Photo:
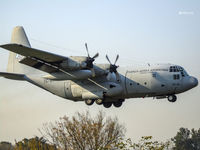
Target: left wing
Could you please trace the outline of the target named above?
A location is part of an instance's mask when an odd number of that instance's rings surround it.
[[[47,52],[40,50],[32,48],[27,47],[22,45],[16,44],[6,44],[4,45],[0,45],[0,47],[1,47],[8,50],[13,52],[27,57],[31,57],[36,58],[45,62],[51,63],[60,62],[68,58],[63,56],[62,56],[48,52]]]
[[[66,57],[55,54],[32,48],[27,47],[23,45],[15,44],[7,44],[3,45],[0,45],[0,47],[1,47],[8,50],[21,55],[26,56],[23,59],[18,62],[29,66],[49,73],[56,72],[60,71],[63,72],[63,68],[58,66],[60,65],[59,64],[65,60],[69,59]],[[67,70],[65,69],[65,71],[69,71]]]

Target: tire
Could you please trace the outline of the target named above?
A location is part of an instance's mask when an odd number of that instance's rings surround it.
[[[98,99],[94,101],[97,102],[95,103],[99,105],[103,104],[103,100],[102,99]]]
[[[171,102],[175,102],[177,99],[176,95],[169,95],[168,97],[168,101]]]
[[[86,99],[88,100],[85,100],[85,104],[90,106],[91,105],[94,103],[94,100],[90,99]]]
[[[121,101],[117,101],[112,103],[114,104],[113,105],[118,108],[121,107],[123,102]]]
[[[104,102],[103,105],[105,108],[110,108],[112,106],[112,102]]]
[[[120,102],[124,102],[126,100],[124,99],[119,99]]]

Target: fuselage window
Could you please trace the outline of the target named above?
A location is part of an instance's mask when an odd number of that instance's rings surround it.
[[[156,78],[156,73],[152,73],[152,77]]]
[[[180,75],[178,74],[174,74],[173,77],[174,80],[179,80],[180,79]]]
[[[182,77],[186,77],[185,76],[182,70],[181,73]]]

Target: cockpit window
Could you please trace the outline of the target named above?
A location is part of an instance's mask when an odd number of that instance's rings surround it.
[[[187,72],[181,67],[179,66],[170,66],[169,72],[180,72],[182,77],[188,76]]]
[[[172,72],[179,72],[179,70],[178,66],[170,66],[170,67],[169,71]]]

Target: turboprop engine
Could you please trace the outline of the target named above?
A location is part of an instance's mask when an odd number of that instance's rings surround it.
[[[86,68],[87,66],[86,61],[87,57],[81,56],[77,56],[75,57],[70,57],[62,62],[61,64],[60,62],[60,66],[64,69],[76,70]]]

